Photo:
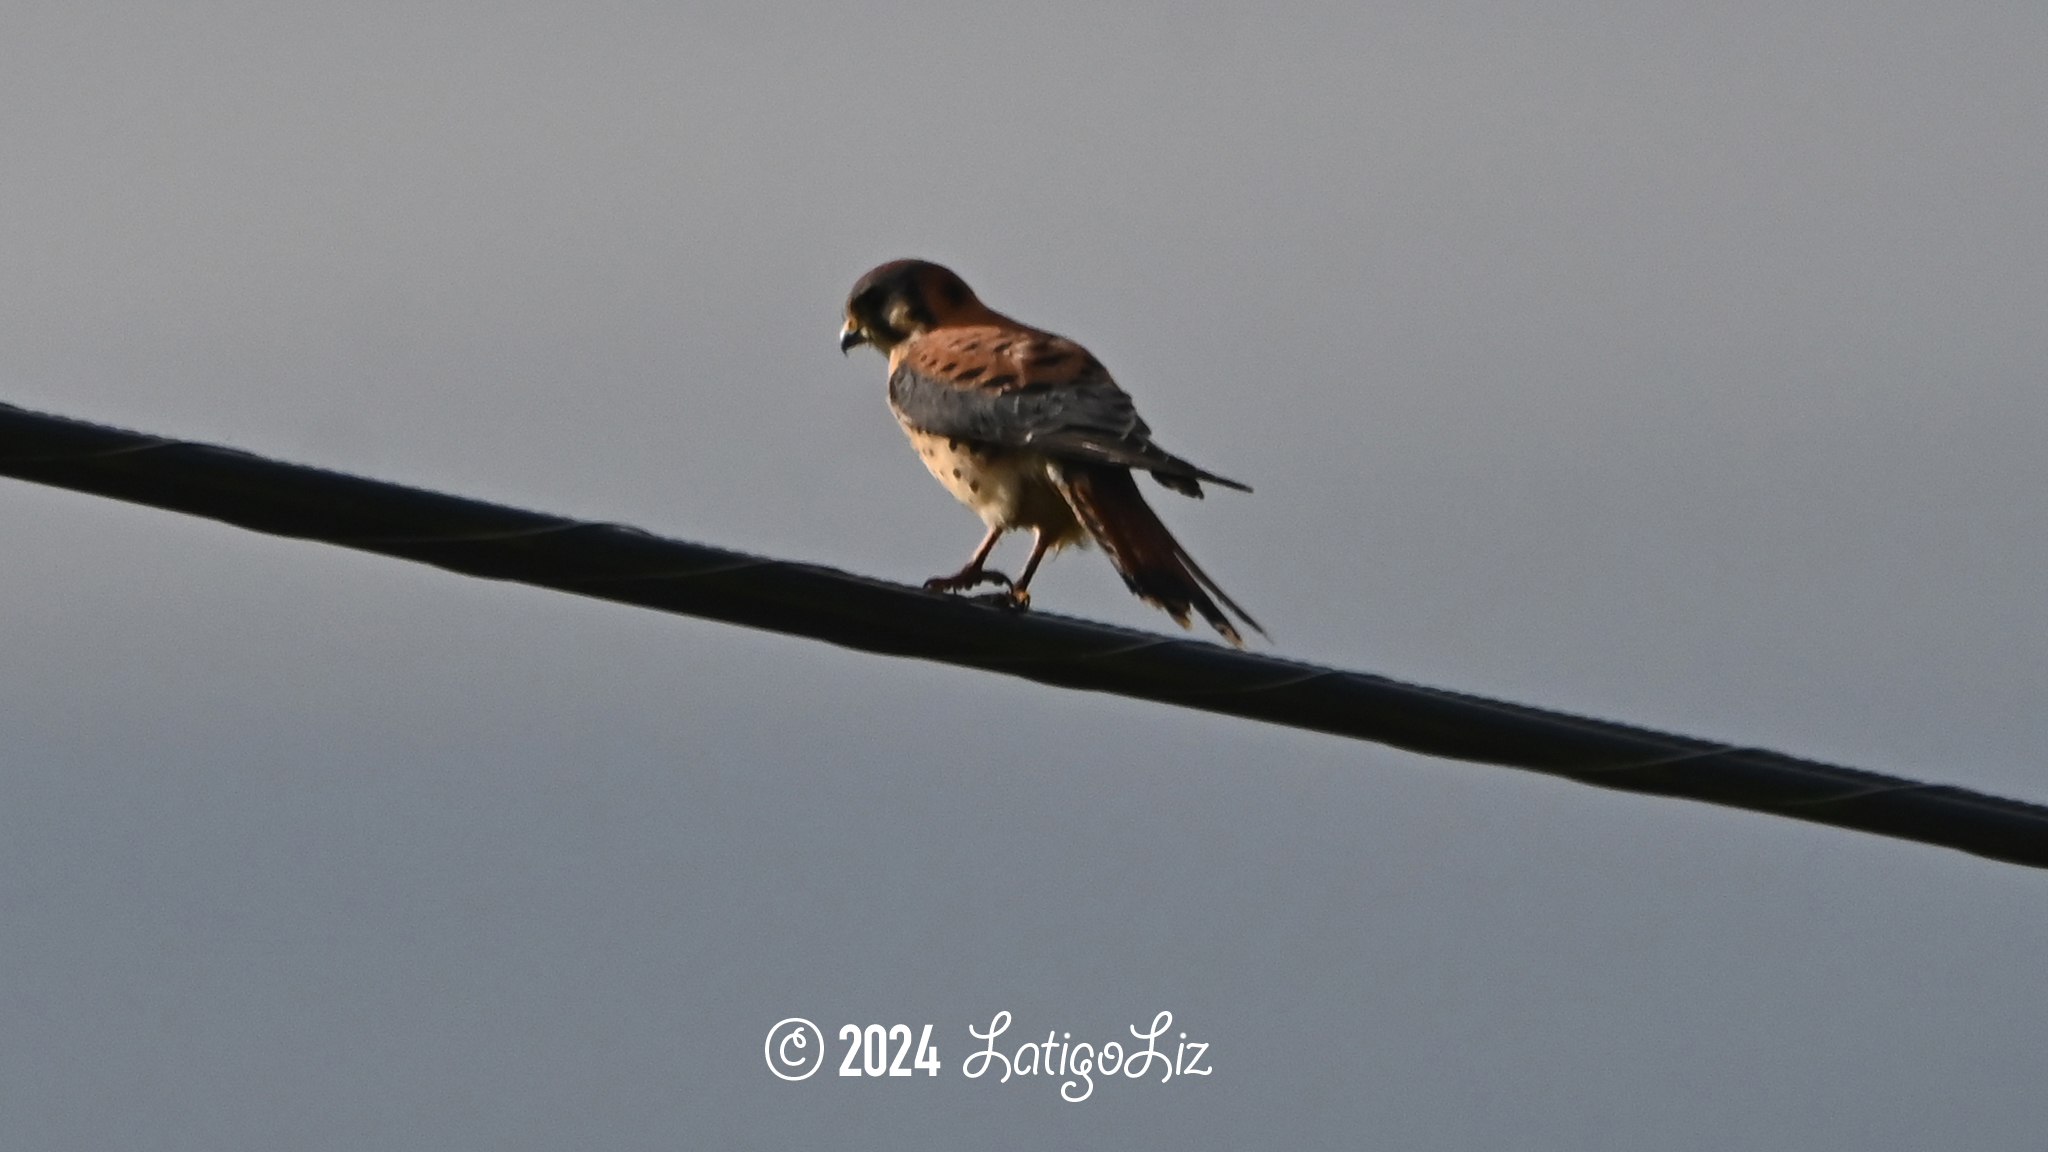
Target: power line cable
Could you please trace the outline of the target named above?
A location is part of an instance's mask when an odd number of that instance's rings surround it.
[[[268,459],[237,450],[108,428],[0,404],[0,475],[210,518],[251,530],[358,549],[487,577],[830,642],[863,651],[974,667],[1067,688],[1106,692],[1381,743],[1428,755],[1532,770],[1602,787],[1703,801],[1951,848],[2011,863],[2048,869],[2048,808],[1947,785],[1925,783],[1427,687],[1040,612],[1021,612],[820,567],[658,537],[628,526],[573,520]]]

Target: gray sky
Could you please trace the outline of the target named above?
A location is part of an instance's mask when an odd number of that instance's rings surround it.
[[[70,0],[0,15],[0,400],[905,581],[957,567],[980,529],[921,469],[884,408],[880,359],[834,349],[844,291],[879,260],[916,254],[951,264],[996,308],[1087,342],[1134,395],[1165,446],[1259,489],[1193,503],[1148,486],[1169,524],[1287,655],[2043,801],[2048,481],[2048,9],[2015,4],[1116,5],[260,4],[98,5]],[[0,1145],[27,1148],[1021,1148],[2032,1149],[2048,1121],[2048,879],[1952,852],[827,648],[451,575],[11,482],[0,483],[0,678]],[[1109,1083],[1068,1105],[1051,1079],[966,1080],[967,1031],[1008,1010],[1007,1048],[1057,1030],[1100,1043],[1165,1011],[1208,1050],[1213,1076]],[[934,1024],[941,1076],[843,1079],[778,1082],[762,1064],[769,1025]],[[1033,589],[1042,608],[1164,629],[1092,553],[1059,557]]]

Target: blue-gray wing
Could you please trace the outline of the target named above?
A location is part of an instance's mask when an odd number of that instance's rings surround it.
[[[1201,480],[1249,492],[1249,487],[1200,468],[1157,447],[1129,397],[1086,352],[1070,342],[1041,335],[1021,348],[984,338],[937,341],[935,331],[904,357],[889,379],[889,402],[903,424],[923,431],[1007,448],[1036,450],[1054,458],[1113,464],[1149,471],[1165,486],[1199,498]]]

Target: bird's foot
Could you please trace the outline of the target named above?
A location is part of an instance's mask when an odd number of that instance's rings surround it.
[[[946,592],[956,592],[968,590],[984,584],[999,584],[1007,588],[1013,587],[1011,579],[1003,573],[975,566],[949,576],[934,577],[926,581],[923,586],[927,590]]]
[[[1019,611],[1029,610],[1030,595],[1027,590],[1012,587],[1003,591],[972,597],[974,602],[1005,609]]]

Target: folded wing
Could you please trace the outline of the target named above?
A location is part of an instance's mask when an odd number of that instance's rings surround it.
[[[1157,447],[1129,397],[1085,349],[1063,338],[1030,330],[978,327],[934,331],[913,342],[891,373],[889,399],[901,419],[919,430],[1011,448],[1030,448],[1058,459],[1118,465],[1150,472],[1161,484],[1199,498],[1202,480],[1249,493],[1250,487],[1210,472]]]

